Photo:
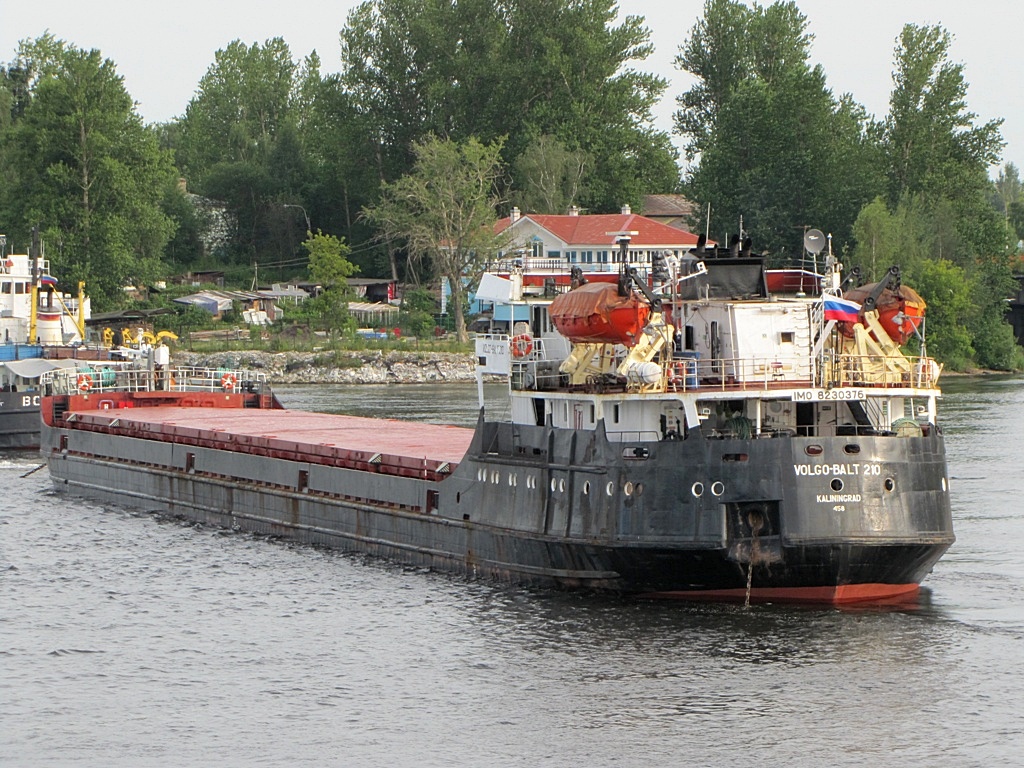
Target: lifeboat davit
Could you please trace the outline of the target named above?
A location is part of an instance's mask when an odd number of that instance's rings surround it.
[[[907,342],[919,328],[925,314],[926,302],[913,288],[903,285],[895,290],[886,287],[879,295],[876,301],[875,308],[878,313],[880,324],[893,341],[901,345]],[[876,291],[878,283],[874,283],[845,291],[843,296],[862,305],[860,317],[863,321],[863,303]],[[853,330],[850,323],[841,323],[840,327],[844,335],[853,337]]]
[[[553,323],[559,333],[574,343],[602,343],[621,344],[632,348],[640,333],[647,323],[651,309],[649,304],[633,292],[627,297],[620,296],[617,285],[606,283],[587,283],[555,298],[548,310]]]

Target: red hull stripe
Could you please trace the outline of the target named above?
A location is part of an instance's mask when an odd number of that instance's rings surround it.
[[[781,588],[753,588],[750,592],[751,602],[772,602],[805,603],[836,605],[861,602],[873,602],[913,598],[919,591],[919,584],[892,584],[870,583],[833,586]],[[642,595],[646,598],[703,601],[746,601],[746,589],[733,589],[655,592]]]

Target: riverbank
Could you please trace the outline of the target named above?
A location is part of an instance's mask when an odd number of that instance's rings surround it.
[[[176,365],[232,369],[248,369],[264,373],[272,384],[306,384],[329,383],[353,384],[416,383],[454,381],[473,381],[475,376],[473,355],[436,352],[415,352],[364,350],[356,351],[286,352],[238,351],[207,353],[177,351],[172,355]]]
[[[177,365],[231,369],[251,369],[265,373],[271,383],[296,384],[339,383],[346,384],[407,384],[450,381],[463,382],[475,380],[474,359],[472,355],[454,353],[368,350],[356,351],[285,352],[276,353],[252,350],[209,353],[178,351],[172,355]],[[964,371],[943,371],[942,377],[983,377],[1007,374],[1011,372],[976,369]]]

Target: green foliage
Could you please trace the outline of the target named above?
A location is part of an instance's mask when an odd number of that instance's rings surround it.
[[[643,18],[621,13],[612,0],[458,0],[369,0],[354,8],[342,33],[341,74],[323,77],[316,54],[298,62],[280,37],[249,46],[236,40],[217,53],[181,120],[144,128],[112,63],[47,34],[20,44],[16,60],[0,70],[0,217],[12,242],[27,242],[30,226],[41,225],[52,268],[68,289],[84,277],[97,310],[125,303],[121,288],[201,265],[243,280],[293,278],[307,262],[299,246],[313,244],[308,264],[330,288],[325,296],[289,311],[289,319],[345,332],[352,327],[341,291],[354,263],[366,274],[424,274],[452,285],[456,328],[464,331],[464,289],[493,250],[494,207],[514,203],[527,211],[560,213],[573,204],[595,213],[641,203],[642,195],[680,190],[678,158],[667,136],[651,126],[651,112],[667,83],[639,69],[652,50]],[[906,26],[897,41],[890,112],[877,122],[849,94],[832,95],[821,68],[811,63],[808,22],[794,1],[750,5],[738,0],[706,0],[704,12],[679,49],[677,65],[695,79],[677,101],[676,125],[692,162],[684,189],[702,211],[711,202],[711,237],[722,240],[741,226],[779,263],[800,252],[802,231],[812,225],[833,235],[833,249],[872,280],[894,263],[929,302],[930,350],[955,366],[1020,366],[1002,318],[1011,271],[1024,269],[1017,244],[1024,235],[1024,196],[1018,169],[1008,163],[993,183],[986,177],[1002,146],[998,119],[981,124],[967,107],[964,68],[949,61],[950,35],[940,27]],[[204,252],[213,218],[177,188],[177,177],[188,177],[190,188],[226,207],[227,248]],[[400,319],[404,331],[422,337],[433,328],[433,300],[428,292],[409,292]]]
[[[963,76],[963,66],[948,61],[951,36],[940,26],[920,26],[909,24],[904,26],[896,48],[895,85],[890,102],[890,111],[884,126],[883,142],[890,174],[889,199],[891,205],[908,193],[937,197],[985,186],[987,168],[997,162],[1003,142],[999,133],[1000,120],[994,120],[980,126],[974,126],[976,115],[967,110],[966,97],[967,84]]]
[[[191,331],[215,327],[216,323],[211,314],[205,310],[195,305],[175,305],[177,318],[176,324],[179,337],[186,337]]]
[[[435,326],[434,315],[437,310],[435,298],[431,292],[422,288],[418,288],[405,291],[403,295],[399,323],[404,335],[413,336],[419,338],[429,338],[433,336]]]
[[[968,276],[960,267],[945,259],[925,259],[913,264],[905,274],[905,281],[916,289],[927,302],[926,320],[927,328],[928,353],[955,370],[963,370],[973,359],[975,351],[971,344],[971,335],[966,326],[969,318],[976,309]]]
[[[161,211],[161,195],[176,176],[169,153],[159,149],[155,134],[144,127],[113,63],[94,50],[85,52],[47,35],[34,42],[21,45],[19,67],[30,74],[23,112],[0,136],[0,154],[10,178],[17,179],[16,194],[10,189],[3,200],[3,214],[15,236],[26,241],[29,228],[40,224],[52,269],[69,288],[84,279],[98,309],[119,304],[125,283],[147,283],[160,274],[163,250],[174,230],[174,222]]]
[[[711,236],[724,241],[739,230],[740,219],[759,249],[770,251],[780,260],[800,254],[803,228],[812,225],[832,233],[838,248],[848,240],[851,225],[860,207],[882,191],[882,179],[877,169],[877,150],[869,139],[869,127],[862,109],[846,98],[836,101],[826,86],[823,69],[810,66],[807,20],[791,2],[748,8],[736,0],[709,0],[705,7],[705,18],[698,22],[676,63],[698,78],[694,86],[679,98],[675,124],[687,135],[689,156],[700,152],[700,163],[692,170],[687,184],[692,197],[703,206],[711,202]]]
[[[359,269],[347,259],[351,249],[337,237],[318,232],[315,234],[311,233],[303,245],[309,254],[309,265],[310,275],[313,281],[320,284],[328,291],[335,291],[340,294],[345,292],[347,288],[346,278],[356,273]]]
[[[957,371],[973,365],[1004,370],[1015,368],[1018,360],[1011,328],[1004,321],[1005,303],[1003,299],[1013,288],[1006,259],[974,259],[967,267],[956,263],[950,256],[955,252],[956,232],[948,205],[931,206],[921,197],[904,199],[894,213],[890,213],[882,199],[878,198],[863,209],[853,228],[856,244],[848,260],[848,267],[859,266],[867,282],[877,281],[892,264],[902,267],[903,282],[917,290],[927,303],[926,323],[929,353]]]
[[[176,181],[166,184],[160,207],[175,225],[175,232],[168,242],[164,252],[164,259],[170,269],[183,269],[200,261],[204,250],[202,239],[203,232],[210,226],[207,216],[191,202]]]
[[[309,254],[309,269],[313,281],[323,286],[323,291],[320,295],[302,302],[303,313],[319,319],[321,325],[332,337],[336,334],[351,335],[356,329],[355,321],[348,312],[346,295],[347,285],[346,279],[358,270],[346,257],[350,250],[339,238],[319,232],[310,236],[303,245]]]
[[[495,184],[500,172],[501,141],[486,145],[472,138],[462,143],[432,137],[414,146],[416,162],[411,173],[384,187],[381,202],[365,211],[367,218],[379,226],[388,237],[404,241],[411,258],[428,262],[435,278],[447,278],[452,291],[452,306],[460,341],[467,340],[463,303],[465,288],[463,278],[476,279],[504,242],[504,236],[495,234],[497,196]]]
[[[581,150],[570,151],[560,140],[545,134],[524,150],[516,160],[514,171],[514,187],[513,200],[523,211],[545,214],[561,214],[566,212],[570,206],[576,204],[588,163],[588,156]]]
[[[289,48],[282,38],[273,38],[262,44],[247,46],[237,39],[215,54],[214,63],[200,81],[196,95],[189,104],[181,124],[181,135],[177,150],[179,167],[199,185],[214,165],[224,162],[255,163],[267,160],[272,154],[278,132],[288,121],[296,66],[292,60]]]
[[[294,62],[287,44],[279,37],[248,46],[237,40],[215,54],[215,61],[204,76],[176,131],[164,133],[175,149],[179,166],[198,193],[224,202],[236,224],[226,258],[237,264],[259,263],[265,269],[278,264],[293,264],[297,245],[305,236],[307,224],[286,206],[292,205],[316,212],[307,201],[310,174],[303,122],[310,112],[310,102],[319,83],[319,60],[313,55],[300,64]]]
[[[613,25],[618,10],[612,0],[512,0],[498,8],[489,0],[471,0],[449,4],[417,0],[370,0],[354,8],[342,33],[342,83],[378,143],[374,156],[384,182],[398,178],[413,161],[412,146],[432,134],[463,142],[473,136],[486,143],[508,136],[501,159],[510,165],[541,136],[553,136],[571,152],[584,151],[593,161],[579,201],[589,210],[616,210],[624,200],[637,201],[644,191],[673,191],[679,182],[675,154],[668,137],[651,129],[651,109],[665,89],[666,80],[634,69],[631,63],[645,59],[652,51],[641,17],[626,16],[618,27]]]

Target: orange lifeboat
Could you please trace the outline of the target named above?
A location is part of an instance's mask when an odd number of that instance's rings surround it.
[[[559,333],[574,343],[601,343],[620,344],[630,347],[634,345],[641,331],[648,321],[651,309],[649,304],[633,292],[627,297],[620,296],[617,285],[606,283],[587,283],[555,298],[548,309],[552,322]]]
[[[878,296],[875,307],[878,313],[880,324],[893,341],[901,345],[907,342],[919,327],[925,314],[926,302],[914,289],[902,284],[896,291],[886,287]],[[844,297],[862,305],[877,289],[878,284],[874,283],[858,287],[844,292]],[[840,327],[844,335],[853,337],[853,330],[849,323],[841,323]],[[861,320],[864,311],[862,307]]]

